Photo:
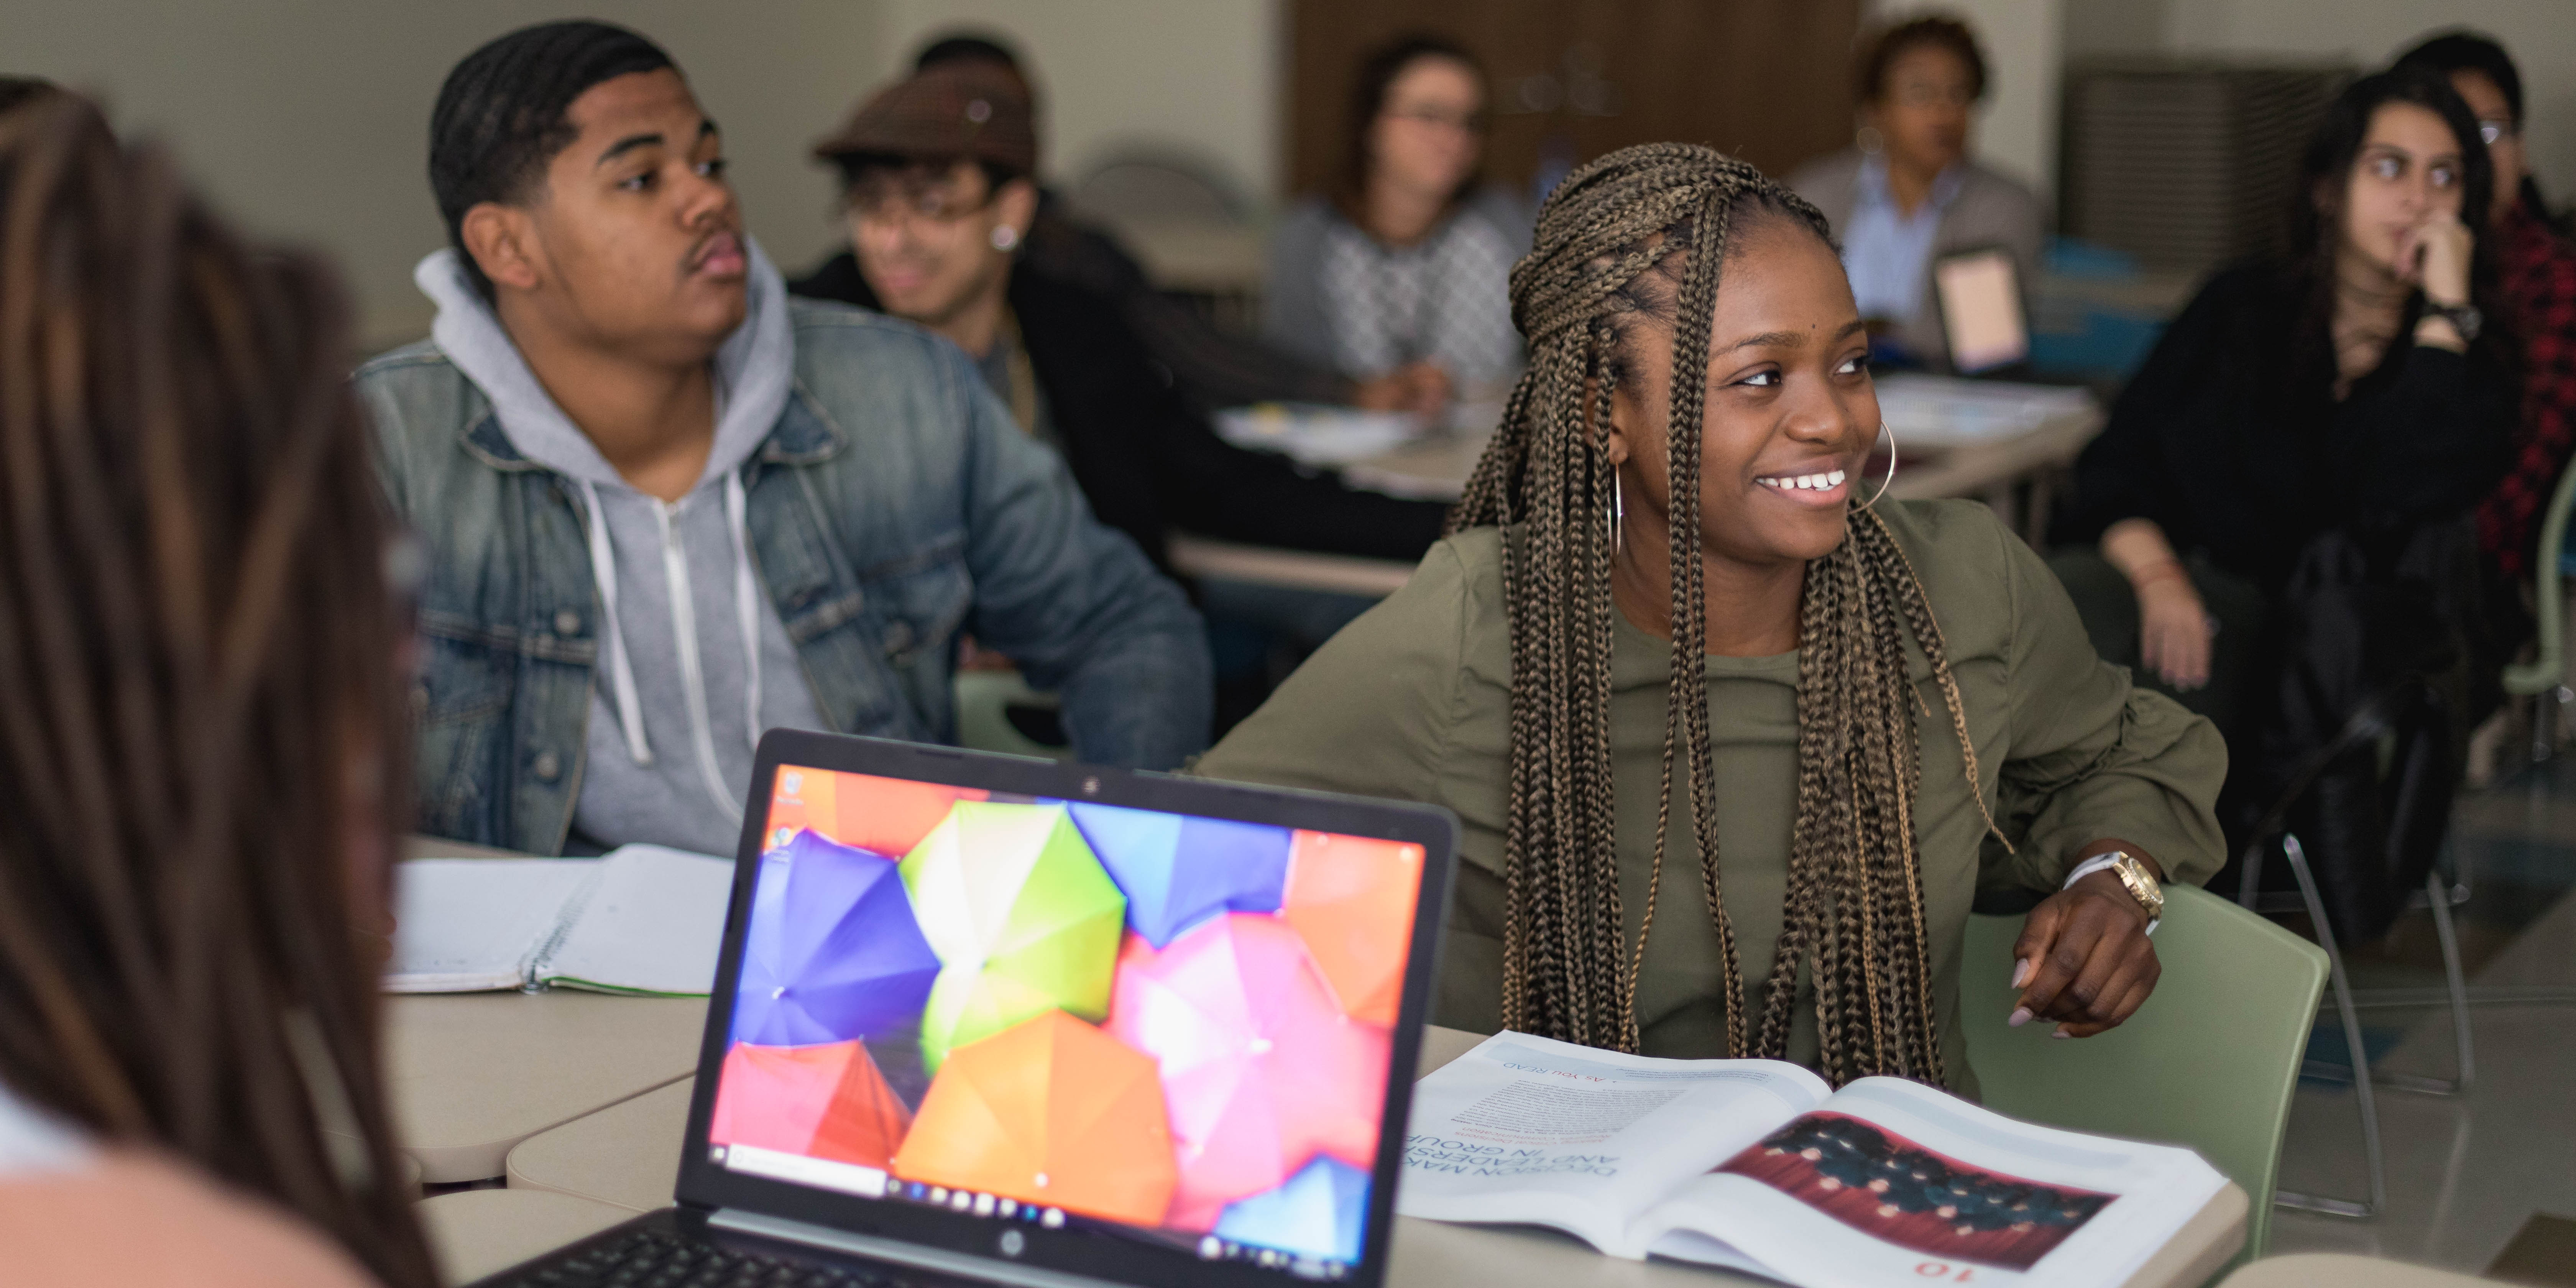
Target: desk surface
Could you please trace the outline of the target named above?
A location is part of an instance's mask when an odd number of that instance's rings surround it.
[[[635,1216],[630,1210],[542,1191],[485,1189],[454,1192],[424,1200],[416,1206],[438,1264],[442,1282],[453,1285],[475,1280],[576,1241]]]
[[[652,1210],[671,1203],[692,1083],[683,1080],[529,1139],[508,1155],[508,1185],[603,1205],[629,1213]],[[1605,1286],[1708,1285],[1715,1274],[1724,1281],[1752,1283],[1717,1271],[1666,1262],[1631,1262],[1603,1257],[1578,1241],[1545,1230],[1454,1225],[1399,1217],[1388,1282],[1405,1286],[1482,1282],[1490,1287],[1576,1283]],[[2247,1196],[2231,1184],[2131,1281],[2132,1288],[2198,1285],[2215,1272],[2244,1240]],[[1481,1042],[1482,1036],[1433,1026],[1425,1032],[1420,1072],[1427,1075]],[[567,1226],[566,1242],[600,1228]]]
[[[2337,1288],[2466,1288],[2498,1282],[2412,1264],[2345,1254],[2301,1254],[2264,1259],[2246,1265],[2225,1279],[2219,1288],[2311,1288],[2315,1285],[2333,1285]]]

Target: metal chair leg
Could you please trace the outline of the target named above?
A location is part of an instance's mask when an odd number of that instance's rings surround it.
[[[2371,1076],[2375,1084],[2393,1090],[2433,1096],[2457,1096],[2469,1089],[2474,1079],[2474,1060],[2468,994],[2451,908],[2462,898],[2461,889],[2450,884],[2438,867],[2427,875],[2426,896],[2445,964],[2445,989],[2454,1034],[2456,1076],[2445,1079],[2398,1072],[2374,1071]],[[2307,1071],[2308,1076],[2340,1081],[2346,1075],[2328,1065]],[[2356,1004],[2362,1000],[2359,995],[2370,990],[2356,990]]]
[[[2285,833],[2281,838],[2283,852],[2292,869],[2322,947],[2329,957],[2330,980],[2353,1068],[2367,1170],[2368,1200],[2361,1202],[2276,1189],[2274,1202],[2278,1206],[2364,1220],[2374,1219],[2386,1204],[2384,1164],[2368,1057],[2345,968],[2315,882],[2297,837]]]

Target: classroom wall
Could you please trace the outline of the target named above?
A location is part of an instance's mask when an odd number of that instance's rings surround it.
[[[1275,203],[1283,165],[1283,16],[1276,0],[882,0],[882,15],[874,78],[891,77],[930,39],[961,27],[980,27],[1007,35],[1033,63],[1044,105],[1042,144],[1050,177],[1068,180],[1125,148],[1178,149],[1215,168],[1256,204]]]
[[[9,0],[0,6],[0,70],[41,75],[104,97],[120,130],[170,143],[187,173],[220,209],[259,235],[319,247],[338,259],[358,300],[361,338],[371,349],[424,335],[432,312],[409,281],[413,263],[445,241],[425,177],[427,120],[438,87],[450,66],[480,43],[517,26],[558,16],[594,15],[633,26],[669,48],[722,128],[750,229],[774,258],[791,269],[817,256],[836,236],[826,214],[831,185],[802,149],[847,109],[863,69],[881,62],[880,13],[872,0],[765,0],[751,5],[712,5],[681,0],[596,0],[583,4],[481,0],[393,3],[383,0],[236,0],[196,5],[140,0]]]
[[[2525,84],[2528,148],[2535,172],[2552,203],[2563,205],[2576,196],[2576,4],[2566,0],[2310,0],[2300,3],[2247,3],[2243,0],[2160,0],[2166,12],[2160,43],[2167,49],[2240,55],[2279,53],[2340,56],[2362,67],[2375,67],[2435,29],[2464,26],[2482,30],[2502,42],[2514,56]]]

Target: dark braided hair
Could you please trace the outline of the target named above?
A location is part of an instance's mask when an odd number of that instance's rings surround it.
[[[0,595],[0,1084],[108,1142],[163,1148],[306,1219],[392,1288],[429,1288],[436,1280],[395,1153],[378,1059],[378,974],[394,827],[402,820],[406,721],[397,658],[406,627],[387,579],[395,554],[347,373],[346,309],[332,276],[314,260],[244,247],[180,186],[165,156],[122,151],[94,106],[65,93],[0,116]]]
[[[453,247],[475,289],[488,301],[494,288],[464,245],[461,226],[468,211],[483,203],[524,204],[546,165],[578,136],[566,114],[573,102],[591,87],[619,76],[674,67],[668,55],[650,40],[627,29],[596,21],[574,20],[533,25],[495,39],[469,54],[447,76],[434,106],[430,129],[429,178]]]
[[[1701,434],[1712,314],[1734,220],[1781,217],[1826,239],[1824,216],[1749,165],[1704,147],[1659,143],[1620,150],[1577,170],[1554,191],[1539,215],[1534,249],[1511,273],[1514,316],[1531,354],[1496,435],[1450,519],[1451,531],[1489,524],[1503,528],[1505,591],[1513,660],[1502,1015],[1505,1026],[1591,1045],[1636,1050],[1635,987],[1671,825],[1676,761],[1685,777],[1705,894],[1722,953],[1730,1055],[1783,1056],[1801,964],[1815,986],[1824,1075],[1835,1082],[1884,1073],[1942,1084],[1915,827],[1920,752],[1903,640],[1910,636],[1929,660],[1966,758],[1968,786],[1984,812],[1975,757],[1936,621],[1908,560],[1875,513],[1855,512],[1843,542],[1807,567],[1800,611],[1798,794],[1782,932],[1758,1019],[1747,1015],[1736,945],[1724,900],[1713,822],[1715,788],[1703,665],[1705,592],[1697,521],[1671,524],[1672,665],[1650,895],[1634,953],[1624,950],[1610,755],[1613,467],[1606,451],[1609,403],[1646,321],[1669,326],[1673,354],[1668,433],[1671,514],[1699,514]]]

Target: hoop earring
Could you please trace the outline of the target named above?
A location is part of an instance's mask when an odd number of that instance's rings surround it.
[[[1876,156],[1884,151],[1884,138],[1882,132],[1874,126],[1862,125],[1856,129],[1855,144],[1858,150],[1865,155]]]
[[[1856,507],[1856,511],[1870,510],[1888,491],[1897,467],[1897,443],[1892,428],[1883,421],[1879,431],[1888,441],[1889,465],[1881,486],[1868,501]]]
[[[1007,224],[999,224],[990,233],[990,242],[995,250],[1006,253],[1012,251],[1021,239],[1017,229]]]
[[[1624,525],[1624,491],[1614,467],[1613,476],[1613,506],[1608,513],[1610,522],[1609,543],[1611,552],[1615,557],[1622,548]]]

